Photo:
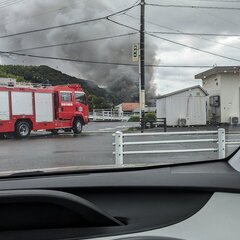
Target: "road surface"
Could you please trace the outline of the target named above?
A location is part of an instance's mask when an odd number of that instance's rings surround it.
[[[73,166],[90,166],[109,165],[114,164],[113,148],[112,144],[114,140],[112,133],[120,130],[124,130],[137,125],[134,123],[119,122],[111,123],[95,123],[93,122],[84,128],[84,133],[80,136],[75,136],[72,134],[62,134],[55,136],[45,132],[33,133],[30,138],[21,140],[15,139],[0,140],[0,149],[1,153],[0,158],[0,172],[48,168],[56,168]],[[148,163],[150,164],[189,161],[197,161],[217,158],[217,153],[188,153],[186,154],[170,154],[137,156],[125,157],[125,162],[128,164],[141,164]],[[196,147],[196,145],[176,144],[171,145],[171,149],[190,147]],[[168,149],[170,146],[165,145],[163,146],[152,146],[152,149]],[[147,147],[137,146],[136,145],[135,150],[145,149]],[[200,147],[210,147],[209,143],[203,143]],[[228,153],[232,152],[236,147],[229,149]],[[235,135],[234,138],[240,139],[240,135]],[[138,141],[139,137],[132,140]],[[182,136],[177,136],[177,138],[182,138]]]
[[[124,130],[136,125],[131,123],[124,122],[96,123],[93,122],[84,127],[83,135],[79,136],[75,136],[72,134],[62,134],[54,136],[49,133],[43,132],[34,133],[27,139],[14,139],[0,140],[0,172],[5,171],[10,171],[57,167],[74,166],[101,165],[106,165],[113,164],[113,145],[112,147],[113,139],[112,134],[119,130]]]

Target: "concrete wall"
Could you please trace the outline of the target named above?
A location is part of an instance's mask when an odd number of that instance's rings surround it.
[[[217,74],[203,80],[203,88],[209,95],[207,98],[207,121],[211,121],[214,117],[217,122],[221,122],[221,108],[213,108],[210,106],[209,99],[210,96],[216,96],[216,95],[220,96],[221,94],[221,76],[218,74]]]
[[[222,74],[221,75],[221,121],[222,123],[226,122],[229,123],[230,116],[231,117],[240,117],[240,98],[239,94],[240,88],[240,78],[239,74],[229,73],[224,73]]]
[[[229,123],[231,117],[240,117],[240,98],[239,94],[240,88],[240,78],[239,74],[229,73],[222,73],[220,74],[216,74],[208,78],[203,80],[203,88],[209,94],[207,102],[207,121],[211,121],[214,117],[217,122],[224,123]],[[209,97],[213,96],[218,95],[220,96],[220,108],[215,108],[211,107],[209,101]]]
[[[177,126],[180,118],[187,119],[188,125],[206,125],[206,97],[204,93],[199,89],[192,89],[194,90],[184,92],[169,96],[157,100],[157,117],[160,118],[166,117],[168,126]]]

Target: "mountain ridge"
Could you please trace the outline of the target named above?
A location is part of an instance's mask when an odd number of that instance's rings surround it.
[[[87,94],[89,98],[91,104],[90,104],[92,108],[110,108],[114,105],[120,103],[119,99],[116,97],[106,89],[101,88],[96,84],[92,81],[78,78],[64,73],[60,71],[45,65],[36,66],[12,65],[0,65],[0,77],[8,77],[15,78],[19,81],[23,81],[35,83],[41,83],[55,85],[61,85],[79,83],[83,88]]]

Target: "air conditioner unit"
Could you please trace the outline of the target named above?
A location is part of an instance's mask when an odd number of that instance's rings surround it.
[[[233,125],[238,125],[239,123],[239,117],[230,117],[230,124]]]
[[[187,119],[181,118],[178,119],[178,124],[180,127],[187,126]]]

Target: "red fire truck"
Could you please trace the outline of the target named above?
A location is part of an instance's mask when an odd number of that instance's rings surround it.
[[[64,129],[66,131],[72,131],[76,134],[80,134],[83,126],[89,122],[89,114],[88,101],[86,95],[80,85],[76,84],[75,85],[59,86],[40,86],[36,85],[10,86],[12,85],[4,86],[0,86],[0,133],[14,133],[15,137],[24,138],[28,137],[31,131],[45,130],[57,133],[59,129]]]

